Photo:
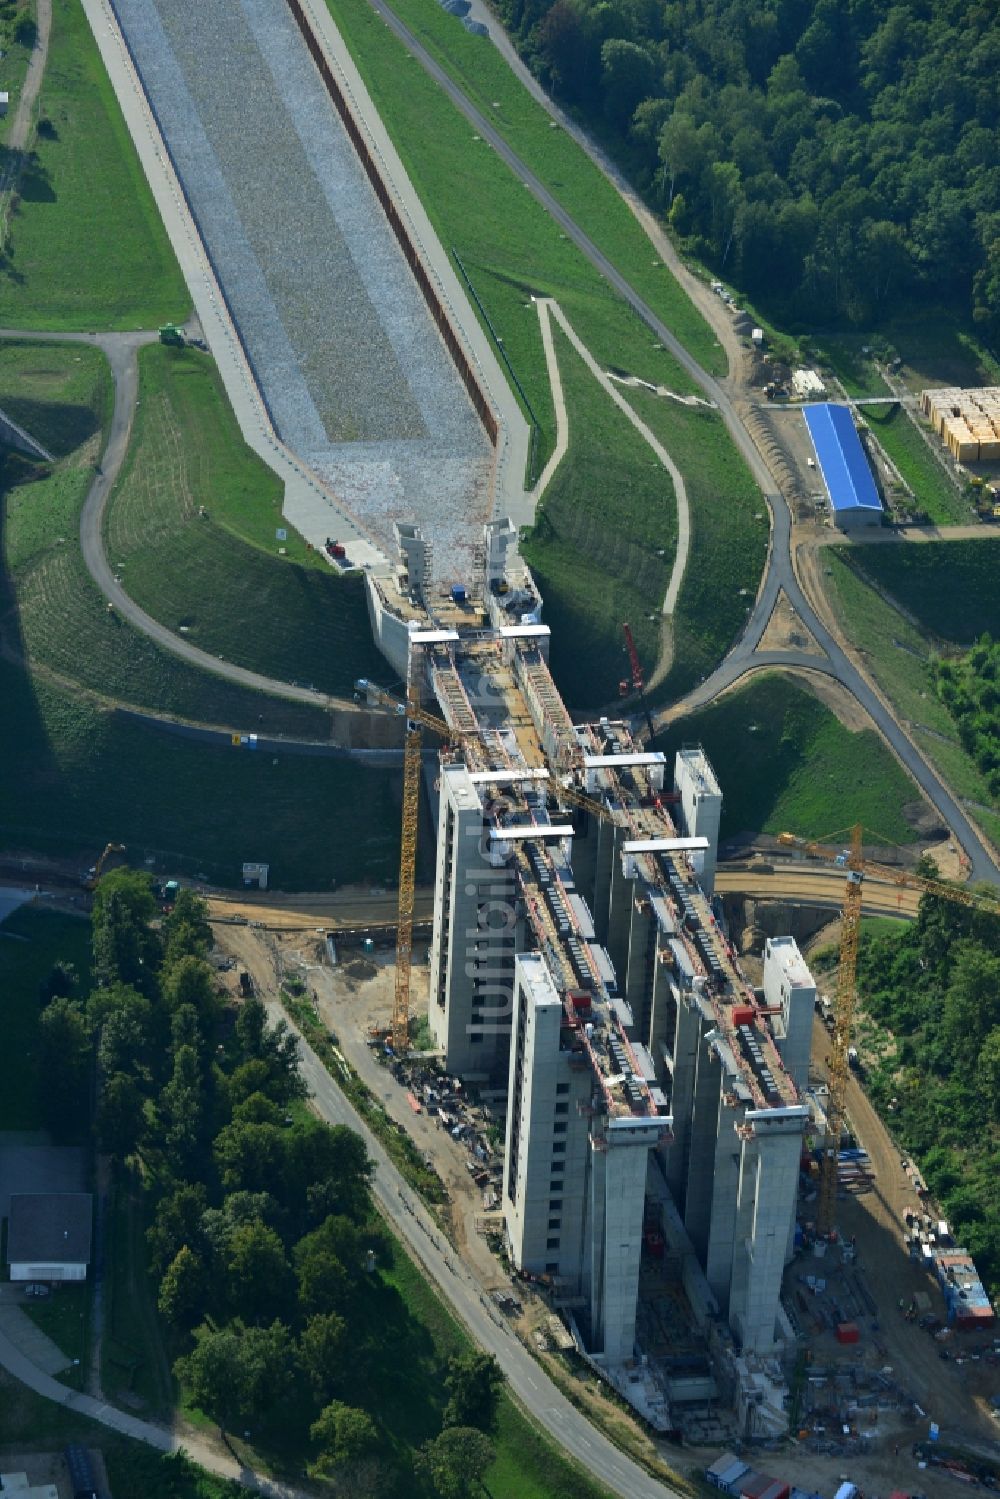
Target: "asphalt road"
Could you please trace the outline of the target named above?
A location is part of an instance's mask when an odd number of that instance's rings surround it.
[[[497,153],[588,260],[632,308],[717,407],[728,430],[768,502],[772,520],[770,552],[762,587],[745,631],[719,668],[685,701],[691,709],[705,705],[749,671],[763,665],[794,665],[823,670],[841,682],[860,702],[918,785],[953,831],[970,858],[972,879],[1000,884],[1000,867],[952,794],[922,756],[816,614],[797,581],[791,555],[791,517],[788,506],[731,401],[724,384],[705,371],[683,345],[457,85],[383,0],[368,0],[375,11],[480,135]],[[755,654],[780,590],[784,590],[800,618],[827,654],[827,664],[799,652]]]
[[[105,507],[126,456],[138,397],[138,349],[157,340],[155,331],[116,333],[56,333],[0,328],[0,338],[58,343],[77,342],[99,348],[109,362],[115,389],[114,407],[106,447],[81,513],[80,540],[85,565],[93,580],[123,618],[170,653],[197,667],[252,690],[326,709],[355,710],[355,703],[254,672],[198,649],[149,615],[126,593],[112,571],[103,544],[103,517]]]
[[[320,1115],[331,1124],[344,1124],[361,1134],[376,1168],[372,1189],[380,1207],[480,1347],[496,1357],[514,1395],[539,1424],[595,1478],[626,1499],[682,1499],[678,1492],[657,1481],[615,1447],[563,1395],[517,1338],[447,1243],[417,1195],[410,1188],[303,1038],[299,1035],[302,1071]],[[265,1001],[271,1021],[288,1018],[277,1001]]]

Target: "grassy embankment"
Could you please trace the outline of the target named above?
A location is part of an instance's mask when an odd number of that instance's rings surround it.
[[[627,372],[682,394],[692,393],[692,381],[578,251],[413,60],[362,0],[340,0],[330,8],[443,245],[458,251],[540,422],[539,467],[555,441],[552,404],[533,293],[556,297],[583,342],[603,367]],[[573,459],[572,446],[608,420],[601,412],[608,400],[595,381],[577,380],[566,358],[571,458],[589,487],[572,511],[555,496],[555,524],[549,495],[541,504],[535,532],[523,551],[537,574],[555,631],[563,630],[597,599],[603,621],[589,632],[588,675],[556,665],[556,676],[574,707],[613,700],[622,671],[621,619],[630,618],[647,671],[659,657],[661,626],[650,583],[644,593],[635,592],[636,558],[641,558],[640,575],[652,579],[669,573],[677,521],[651,545],[645,507],[621,511],[618,501],[631,466],[644,464],[648,451],[638,434],[626,435],[611,464],[595,465],[592,443]],[[542,148],[573,153],[559,159],[560,182],[549,181],[601,244],[601,219],[634,245],[631,251],[608,241],[608,252],[625,254],[629,274],[637,266],[635,231],[650,275],[655,255],[610,187],[615,207],[598,214],[593,205],[604,202],[590,175],[600,176],[569,138],[549,128],[526,92],[500,62],[506,81],[496,78],[489,46],[465,47],[465,33],[445,16],[448,57],[453,39],[469,69],[485,66],[478,99],[501,100],[498,125],[526,135],[512,140],[543,178],[557,169],[532,154]],[[716,596],[726,594],[729,579],[695,579],[691,569],[681,596],[681,614],[688,608],[695,635],[710,628]],[[704,437],[741,490],[744,469],[718,417],[706,412]],[[664,400],[656,431],[670,451],[687,412]],[[749,551],[739,585],[755,593],[760,573]],[[686,300],[664,269],[656,270],[662,294]],[[421,24],[439,26],[429,7]],[[703,521],[695,508],[695,533]]]
[[[164,736],[100,711],[85,702],[0,661],[0,698],[4,703],[2,750],[5,772],[0,785],[0,845],[91,860],[108,840],[124,842],[134,865],[152,858],[156,867],[191,878],[203,873],[215,884],[238,886],[244,858],[270,860],[272,885],[285,890],[328,889],[335,882],[391,880],[398,866],[398,775],[328,758],[296,758],[200,744]]]
[[[274,531],[288,526],[281,518],[282,483],[243,442],[214,364],[199,352],[153,345],[140,355],[140,400],[129,453],[105,516],[105,546],[130,595],[151,615],[204,650],[280,680],[298,681],[348,698],[357,676],[384,677],[386,666],[370,635],[363,581],[358,577],[341,578],[290,529],[281,557]]]
[[[973,510],[930,451],[923,437],[907,413],[898,403],[864,408],[864,420],[913,494],[916,509],[926,514],[932,524],[944,525],[968,522],[974,519]]]
[[[8,453],[0,461],[0,495],[4,503],[5,628],[10,648],[26,658],[30,670],[60,684],[77,684],[103,703],[118,702],[212,724],[320,739],[329,738],[329,719],[323,710],[258,693],[182,662],[111,611],[86,570],[79,544],[80,513],[103,445],[111,404],[110,378],[103,355],[88,346],[27,344],[0,344],[0,404],[54,454],[53,465],[38,465]],[[219,444],[224,453],[229,432],[223,423]],[[291,578],[293,599],[299,595]]]
[[[776,835],[785,830],[820,839],[857,821],[884,840],[902,844],[914,841],[916,834],[904,814],[905,805],[919,801],[919,792],[874,731],[851,732],[804,687],[768,673],[731,692],[710,707],[680,719],[671,728],[665,748],[669,757],[686,742],[702,743],[724,789],[721,835],[723,839],[746,832]]]
[[[77,0],[54,0],[49,54],[40,99],[52,129],[39,137],[25,171],[12,220],[10,252],[0,267],[0,324],[12,327],[78,330],[145,327],[186,318],[191,302],[84,13]]]
[[[964,631],[987,629],[996,618],[995,572],[990,569],[991,540],[829,550],[823,554],[830,574],[823,580],[847,638],[863,653],[865,664],[921,750],[963,802],[968,813],[995,843],[1000,843],[1000,813],[994,808],[984,779],[960,743],[956,724],[935,692],[929,668],[930,660],[946,640],[969,641]],[[866,574],[894,593],[936,639],[931,640],[868,584]],[[964,561],[958,577],[952,570]]]
[[[393,10],[459,85],[470,101],[502,136],[705,369],[718,376],[726,373],[726,358],[712,330],[666,266],[658,258],[648,238],[620,195],[571,135],[556,125],[541,104],[529,93],[493,45],[469,33],[432,0],[393,0]],[[330,0],[330,9],[339,25],[340,5]]]

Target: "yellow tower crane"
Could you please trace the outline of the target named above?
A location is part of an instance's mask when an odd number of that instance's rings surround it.
[[[900,887],[916,889],[974,908],[1000,915],[1000,898],[891,868],[863,858],[861,824],[851,827],[849,847],[843,851],[785,832],[779,835],[778,843],[838,864],[846,870],[832,1047],[829,1059],[829,1092],[827,1110],[827,1142],[822,1155],[817,1220],[817,1231],[827,1235],[835,1227],[840,1139],[845,1116],[850,1046],[856,1002],[856,976],[862,902],[862,882],[867,875]]]
[[[417,843],[419,819],[419,792],[422,757],[423,729],[428,727],[445,740],[461,745],[464,740],[479,736],[456,734],[445,720],[426,710],[418,700],[418,677],[411,659],[405,701],[367,679],[358,679],[354,691],[371,706],[382,708],[406,718],[404,746],[403,793],[395,985],[391,1037],[393,1048],[398,1052],[406,1049],[409,1038],[410,996]],[[559,785],[558,795],[596,816],[611,819],[611,814],[603,805],[579,792]]]
[[[428,727],[446,738],[454,738],[446,722],[423,709],[418,697],[419,687],[411,649],[405,702],[367,679],[358,679],[354,690],[372,706],[382,707],[406,718],[404,746],[403,789],[395,986],[391,1034],[393,1048],[398,1052],[405,1050],[409,1040],[410,993],[418,827],[420,775],[422,760],[423,727]]]

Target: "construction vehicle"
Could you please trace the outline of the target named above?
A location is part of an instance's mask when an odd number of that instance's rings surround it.
[[[91,891],[95,889],[105,869],[108,860],[113,854],[124,855],[126,851],[125,846],[121,844],[108,842],[95,864],[81,877],[81,883],[84,889]]]
[[[185,347],[185,340],[183,329],[177,324],[165,324],[158,329],[160,343],[172,347]]]
[[[863,829],[859,823],[850,829],[850,846],[843,850],[787,832],[780,833],[778,843],[828,861],[846,870],[837,983],[833,1009],[832,1043],[828,1061],[827,1139],[822,1155],[817,1213],[817,1233],[830,1236],[835,1227],[841,1133],[846,1113],[846,1096],[849,1071],[860,1071],[860,1060],[851,1040],[856,998],[856,978],[863,881],[868,876],[901,888],[915,889],[1000,916],[1000,898],[886,866],[863,858]]]

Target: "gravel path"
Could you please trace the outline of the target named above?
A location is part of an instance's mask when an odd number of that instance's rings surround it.
[[[233,0],[194,8],[184,0],[116,0],[116,10],[237,325],[265,401],[281,439],[328,482],[371,532],[391,549],[393,519],[416,518],[431,539],[440,576],[464,573],[488,510],[491,449],[425,303],[283,0]]]

